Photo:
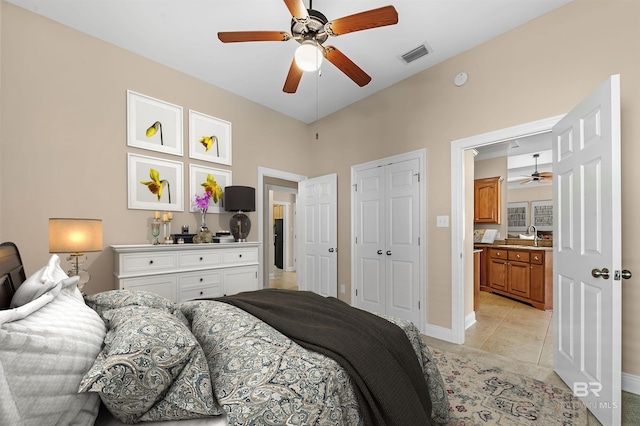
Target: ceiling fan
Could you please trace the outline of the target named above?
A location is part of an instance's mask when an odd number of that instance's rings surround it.
[[[353,32],[396,24],[398,20],[398,14],[393,6],[387,6],[347,16],[330,21],[320,12],[312,8],[312,1],[308,10],[301,0],[283,0],[292,16],[291,25],[291,33],[280,31],[244,31],[218,32],[218,38],[224,43],[266,41],[287,41],[293,38],[301,44],[296,51],[282,90],[287,93],[295,93],[304,71],[317,71],[324,57],[362,88],[371,81],[371,77],[334,46],[324,46],[323,43],[331,36],[338,36]]]
[[[538,183],[546,182],[552,180],[553,173],[549,172],[538,172],[537,163],[538,157],[539,159],[540,154],[533,154],[535,161],[535,170],[531,175],[521,182],[521,184],[527,184],[533,182],[540,182]]]

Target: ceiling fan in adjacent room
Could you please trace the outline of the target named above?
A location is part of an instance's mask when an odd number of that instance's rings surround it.
[[[537,161],[540,155],[541,154],[533,154],[535,162],[535,168],[533,173],[520,183],[523,184],[527,184],[533,182],[544,183],[552,180],[553,174],[550,172],[539,172],[538,170]]]
[[[293,38],[300,44],[295,53],[283,89],[287,93],[295,93],[304,71],[315,71],[319,69],[321,62],[325,58],[362,88],[372,80],[370,76],[334,46],[324,46],[323,43],[331,36],[339,36],[353,32],[396,24],[398,20],[397,10],[392,6],[387,6],[347,16],[330,21],[320,12],[312,8],[312,1],[308,10],[301,0],[283,0],[292,16],[291,25],[291,33],[280,31],[242,31],[218,32],[218,38],[224,43],[266,41],[287,41]]]

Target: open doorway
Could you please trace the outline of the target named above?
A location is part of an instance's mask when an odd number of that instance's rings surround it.
[[[270,217],[269,222],[271,226],[269,244],[269,288],[276,288],[292,290],[298,290],[296,275],[296,269],[295,244],[296,240],[295,221],[297,198],[297,188],[285,187],[267,184],[270,202]]]
[[[452,327],[451,341],[460,344],[465,343],[465,329],[469,322],[467,318],[469,298],[473,298],[473,269],[468,267],[467,259],[473,258],[473,223],[464,222],[468,211],[473,209],[473,196],[470,203],[467,194],[470,171],[465,168],[465,151],[516,139],[546,133],[560,120],[561,116],[550,118],[464,139],[453,141],[451,147],[452,213]]]
[[[260,288],[270,288],[271,280],[276,278],[286,280],[287,286],[291,286],[289,280],[293,277],[293,283],[297,281],[297,269],[296,260],[298,248],[295,243],[296,224],[295,215],[298,198],[297,195],[298,183],[307,179],[307,177],[283,171],[260,167],[258,167],[258,186],[257,190],[258,206],[258,229],[261,245],[261,251],[260,255],[262,268],[262,272],[259,276]],[[275,253],[274,240],[274,198],[280,203],[289,203],[289,209],[283,211],[283,215],[287,214],[289,221],[289,236],[293,237],[293,242],[288,243],[289,262],[287,268],[283,265],[282,272],[288,274],[275,276],[276,270],[274,266]],[[273,282],[276,286],[280,284]],[[286,241],[291,241],[288,237]]]

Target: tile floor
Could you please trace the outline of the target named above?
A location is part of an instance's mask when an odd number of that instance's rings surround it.
[[[274,273],[273,278],[270,278],[269,283],[269,288],[277,288],[294,290],[298,290],[296,282],[296,272],[286,272],[278,268],[274,268]]]
[[[543,311],[521,302],[487,292],[480,292],[480,299],[479,308],[476,314],[476,323],[466,330],[465,346],[471,347],[495,354],[546,367],[553,368],[553,340],[552,311]]]

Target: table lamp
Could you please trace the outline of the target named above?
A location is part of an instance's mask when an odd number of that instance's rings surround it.
[[[71,264],[71,268],[68,272],[69,276],[79,275],[80,279],[78,283],[78,288],[82,291],[84,286],[90,279],[90,274],[81,267],[86,259],[85,252],[95,252],[102,251],[102,219],[61,218],[49,218],[49,253],[69,253],[67,259]]]
[[[255,188],[244,186],[226,186],[224,192],[224,205],[226,211],[233,211],[237,212],[230,220],[230,230],[236,242],[246,242],[246,240],[251,228],[251,222],[248,216],[243,213],[255,211]]]

